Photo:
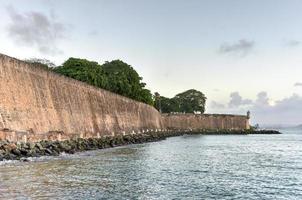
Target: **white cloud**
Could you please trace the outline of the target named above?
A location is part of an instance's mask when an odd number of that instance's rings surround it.
[[[248,54],[253,48],[255,44],[254,41],[250,41],[245,39],[242,39],[233,44],[225,43],[220,46],[219,52],[224,54],[235,53],[240,54],[238,55],[244,56]]]
[[[251,108],[251,111],[254,112],[254,121],[257,121],[258,123],[275,124],[301,124],[302,122],[302,97],[296,94],[294,94],[291,96],[275,102],[275,105],[272,106],[270,105],[263,106],[255,105]]]
[[[228,105],[230,108],[237,107],[244,105],[248,105],[252,103],[252,100],[248,99],[243,99],[238,92],[234,92],[230,94],[230,97],[231,99]]]
[[[261,92],[257,94],[257,98],[255,102],[253,103],[256,105],[261,106],[265,106],[269,105],[269,99],[267,93],[268,92],[263,92],[265,91]]]
[[[301,45],[301,41],[295,40],[288,40],[290,41],[286,41],[285,45],[288,47],[296,47]]]
[[[297,82],[293,85],[297,87],[302,86],[302,82]]]
[[[220,109],[225,108],[225,105],[217,102],[215,101],[211,101],[211,106],[210,104],[211,108],[216,109]]]
[[[66,27],[64,24],[55,21],[54,17],[49,17],[39,12],[18,13],[13,7],[8,7],[8,13],[11,20],[7,28],[8,33],[10,38],[11,38],[19,45],[30,47],[34,47],[38,49],[38,51],[44,54],[53,55],[63,53],[57,46],[58,41],[63,39],[65,35]]]
[[[243,99],[238,92],[233,92],[235,93],[231,93],[230,98],[231,98],[227,106],[214,101],[211,102],[210,109],[216,113],[224,113],[245,114],[249,109],[251,112],[251,123],[253,124],[257,123],[262,124],[302,124],[302,97],[297,94],[293,94],[292,96],[276,101],[272,105],[271,100],[268,96],[267,92],[262,92],[258,93],[257,98],[253,101],[247,99]]]

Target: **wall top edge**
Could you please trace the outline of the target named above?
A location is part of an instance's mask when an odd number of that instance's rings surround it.
[[[21,64],[27,65],[29,69],[33,71],[36,70],[41,71],[45,73],[47,73],[66,81],[66,82],[73,83],[79,86],[81,86],[92,89],[107,93],[117,96],[128,101],[137,103],[151,108],[157,111],[154,107],[142,102],[138,101],[135,100],[107,90],[100,88],[94,86],[84,82],[59,74],[47,69],[45,69],[41,67],[34,66],[34,65],[28,62],[0,53],[0,59],[5,59],[20,63]]]
[[[247,115],[243,115],[227,114],[211,114],[209,113],[205,114],[201,114],[185,113],[163,113],[160,115],[165,116],[212,116],[216,117],[220,116],[225,117],[247,117]]]

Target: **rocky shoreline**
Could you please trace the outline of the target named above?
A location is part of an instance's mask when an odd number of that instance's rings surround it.
[[[192,134],[223,135],[230,135],[234,134],[238,135],[259,134],[281,134],[280,132],[273,130],[244,130],[240,131],[234,130],[210,130],[190,131],[180,131],[158,132],[143,134],[122,135],[116,136],[109,136],[97,138],[92,138],[86,139],[80,138],[68,140],[60,141],[42,141],[34,143],[28,142],[10,142],[6,140],[0,141],[0,161],[7,160],[15,160],[28,161],[27,157],[53,156],[57,156],[64,152],[69,154],[73,154],[79,152],[90,150],[102,149],[133,144],[138,144],[142,143],[153,142],[163,140],[169,137],[179,136],[187,134],[194,135]]]

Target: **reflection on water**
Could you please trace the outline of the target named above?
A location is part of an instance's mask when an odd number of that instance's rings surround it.
[[[27,163],[13,162],[0,162],[0,199],[7,199],[131,199],[273,199],[302,199],[302,133],[297,133],[277,135],[223,136],[187,136],[170,138],[160,142],[122,147],[112,149],[93,151],[72,155],[63,155],[59,157],[40,158]]]

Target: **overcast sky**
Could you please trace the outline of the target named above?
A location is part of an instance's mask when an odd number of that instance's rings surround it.
[[[169,97],[188,89],[194,88],[203,92],[208,97],[207,106],[207,113],[236,113],[245,114],[247,110],[251,111],[252,123],[269,124],[302,124],[302,1],[298,0],[141,0],[70,0],[66,1],[36,0],[19,1],[9,0],[0,0],[0,53],[23,59],[35,57],[48,59],[59,65],[70,57],[77,57],[89,59],[102,63],[108,60],[121,59],[134,67],[144,79],[152,93],[157,91],[162,95]]]

